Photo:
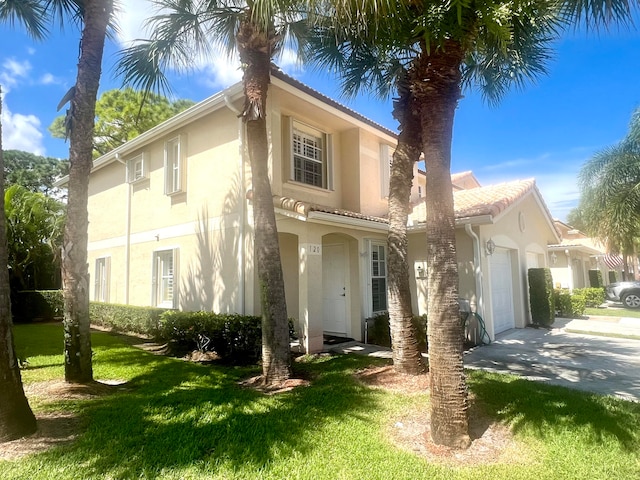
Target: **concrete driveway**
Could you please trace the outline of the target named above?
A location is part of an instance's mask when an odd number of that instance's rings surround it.
[[[576,324],[564,319],[556,319],[552,330],[527,328],[511,330],[497,337],[496,341],[491,344],[476,348],[466,353],[464,359],[465,367],[519,375],[529,379],[614,396],[633,401],[640,401],[640,340],[614,338],[576,333]],[[638,333],[640,333],[640,319],[633,319],[637,321]],[[587,328],[593,329],[596,324],[592,323]]]

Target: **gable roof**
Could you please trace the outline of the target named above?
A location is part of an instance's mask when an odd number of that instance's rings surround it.
[[[466,190],[472,188],[476,188],[481,187],[481,185],[474,175],[471,170],[452,174],[451,179],[453,186],[455,190]]]
[[[464,190],[454,191],[454,212],[457,225],[469,223],[478,224],[491,224],[497,222],[500,217],[516,205],[526,197],[532,195],[540,207],[551,231],[552,231],[559,242],[559,234],[553,222],[552,217],[535,183],[535,179],[531,178],[524,180],[520,180]],[[413,208],[409,218],[409,224],[414,225],[424,224],[426,219],[426,199],[422,198]]]

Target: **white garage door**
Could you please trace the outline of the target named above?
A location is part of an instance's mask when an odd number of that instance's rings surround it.
[[[496,334],[515,327],[513,300],[512,273],[510,255],[508,250],[496,249],[490,259],[491,283],[491,291],[494,332]]]

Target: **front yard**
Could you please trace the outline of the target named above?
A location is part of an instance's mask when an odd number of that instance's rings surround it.
[[[258,369],[197,364],[157,355],[132,346],[128,339],[97,331],[93,336],[95,378],[103,383],[87,387],[70,387],[63,383],[62,332],[60,324],[16,325],[17,351],[30,362],[22,373],[30,401],[39,419],[41,434],[31,439],[1,445],[0,479],[152,478],[173,479],[205,478],[238,479],[530,479],[640,479],[640,404],[535,383],[509,376],[469,371],[473,432],[482,437],[469,452],[455,453],[436,448],[423,441],[429,394],[422,390],[397,388],[371,386],[356,372],[390,372],[382,361],[355,356],[304,356],[295,363],[296,374],[311,381],[310,385],[270,396],[240,386],[238,382],[257,373]]]

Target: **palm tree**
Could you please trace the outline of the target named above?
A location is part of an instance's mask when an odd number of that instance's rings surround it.
[[[0,194],[0,201],[0,443],[16,439],[34,433],[37,428],[36,420],[25,395],[13,340],[8,265],[8,249],[4,200],[4,194]],[[11,25],[22,24],[30,35],[41,40],[46,32],[44,10],[40,2],[33,0],[8,0],[0,3],[0,21]],[[0,120],[0,185],[4,193],[4,165],[2,141],[2,124]],[[0,119],[2,111],[2,90],[0,86]]]
[[[561,26],[583,19],[600,24],[615,19],[630,18],[627,1],[603,2],[525,0],[516,3],[490,0],[482,2],[435,4],[420,4],[408,2],[409,15],[387,15],[388,21],[397,22],[390,32],[411,39],[405,47],[413,47],[417,53],[410,61],[409,84],[419,125],[427,173],[427,220],[428,299],[431,395],[431,436],[435,442],[455,447],[466,447],[470,441],[468,434],[468,402],[462,355],[462,327],[459,320],[457,263],[455,244],[455,224],[450,169],[452,132],[455,111],[464,86],[478,86],[488,100],[495,101],[506,92],[510,84],[522,85],[526,79],[545,73],[545,64],[549,57],[550,41],[557,37]],[[363,24],[380,22],[377,7],[355,5],[350,2],[336,2],[337,14],[333,15],[339,25],[343,18],[358,18]],[[367,8],[374,13],[373,20],[367,17]],[[383,45],[389,45],[389,38],[383,38]],[[384,0],[380,4],[385,7],[390,3]],[[356,36],[357,43],[364,37]]]
[[[390,168],[388,253],[387,262],[387,292],[393,363],[395,370],[400,373],[414,375],[426,372],[414,326],[409,279],[407,224],[410,211],[410,198],[413,176],[413,166],[419,160],[421,152],[420,130],[413,96],[408,83],[407,60],[416,55],[411,48],[406,52],[407,38],[396,38],[401,32],[391,32],[394,25],[383,21],[363,22],[352,25],[350,17],[336,21],[334,16],[322,16],[327,12],[319,11],[305,47],[305,60],[339,73],[344,97],[352,98],[365,89],[381,98],[389,97],[394,90],[398,96],[393,103],[393,116],[399,123],[399,133]],[[395,17],[407,12],[399,9]],[[383,45],[382,39],[390,40],[389,44]],[[374,12],[361,12],[370,17]]]
[[[271,187],[268,174],[268,156],[269,148],[266,126],[266,103],[272,60],[291,33],[298,34],[296,28],[303,23],[295,20],[291,1],[223,0],[204,2],[161,0],[155,2],[162,12],[148,21],[153,33],[153,37],[123,51],[119,72],[124,74],[124,80],[147,91],[167,89],[168,83],[163,71],[167,66],[189,68],[193,63],[194,55],[209,54],[213,44],[224,47],[229,54],[237,49],[243,69],[244,106],[241,114],[246,130],[247,147],[251,166],[256,259],[262,310],[262,351],[263,381],[265,385],[277,384],[291,376],[288,322],[277,229]]]
[[[637,258],[635,244],[640,235],[640,138],[637,134],[640,130],[640,108],[634,112],[627,136],[620,143],[597,152],[582,168],[579,175],[579,183],[581,191],[580,210],[588,233],[602,241],[611,252],[621,253],[623,258],[625,280],[629,280],[629,271],[628,258]]]
[[[0,195],[0,443],[16,439],[35,432],[37,428],[36,420],[25,395],[13,340],[11,314],[10,289],[8,266],[8,249],[6,225],[6,217],[4,211],[4,195]],[[0,120],[0,184],[4,191],[4,165],[2,145],[2,125]],[[2,111],[2,93],[0,87],[0,119]]]
[[[87,0],[80,2],[72,0],[55,0],[49,8],[57,8],[60,14],[65,13],[82,22],[82,30],[76,82],[63,101],[70,101],[67,120],[70,141],[67,215],[62,252],[62,274],[64,305],[64,334],[65,380],[74,383],[87,383],[93,380],[89,309],[89,279],[87,259],[88,227],[88,190],[89,176],[92,166],[93,135],[95,115],[95,107],[101,74],[102,59],[108,27],[111,21],[114,8],[114,0]]]

